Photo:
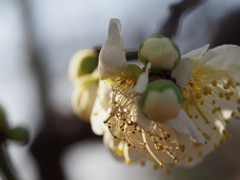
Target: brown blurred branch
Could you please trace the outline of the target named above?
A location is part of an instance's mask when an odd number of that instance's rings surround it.
[[[188,12],[188,13],[195,8],[200,4],[206,1],[207,0],[183,0],[183,1],[176,4],[174,4],[169,7],[170,12],[165,22],[162,26],[155,34],[162,34],[170,38],[176,37],[174,36],[176,35],[178,28],[179,30],[179,23],[183,15]]]

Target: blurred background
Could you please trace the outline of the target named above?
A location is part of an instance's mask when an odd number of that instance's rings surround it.
[[[240,180],[240,131],[239,133],[240,123],[233,120],[228,127],[229,131],[234,137],[225,144],[221,145],[220,149],[207,156],[202,163],[192,169],[172,168],[170,176],[165,176],[162,170],[153,170],[150,163],[145,167],[134,165],[128,166],[115,161],[108,153],[102,142],[102,138],[94,135],[89,124],[82,121],[73,114],[71,106],[71,95],[73,87],[68,77],[68,67],[71,56],[77,51],[84,48],[90,48],[103,44],[107,36],[108,25],[110,18],[119,18],[122,23],[122,30],[121,34],[126,48],[136,48],[144,39],[157,32],[161,32],[161,29],[167,22],[171,24],[173,20],[168,19],[171,14],[170,7],[183,1],[181,0],[99,0],[0,0],[0,103],[5,109],[11,126],[18,125],[24,125],[30,130],[31,136],[28,146],[22,146],[12,143],[8,143],[8,150],[17,175],[20,180],[109,180],[135,179],[142,180],[148,179],[155,180],[163,179],[170,180],[209,180]],[[177,32],[173,39],[179,46],[182,54],[210,43],[212,47],[223,44],[240,44],[240,0],[202,0],[183,12],[178,27],[173,27]]]

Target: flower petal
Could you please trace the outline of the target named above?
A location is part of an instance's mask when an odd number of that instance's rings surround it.
[[[208,51],[203,57],[200,63],[201,63],[200,66],[206,65],[210,66],[215,69],[231,69],[231,71],[235,73],[239,73],[239,69],[240,53],[240,47],[235,45],[222,45],[224,46],[219,46],[215,48]]]
[[[137,83],[134,88],[135,92],[138,93],[143,93],[145,90],[147,86],[149,78],[148,77],[148,72],[151,67],[151,63],[148,63],[147,68],[146,66],[146,71],[139,76]]]
[[[192,141],[187,138],[183,135],[179,133],[170,127],[165,125],[160,124],[162,129],[170,134],[170,138],[172,138],[172,141],[176,140],[183,148],[184,146],[184,150],[176,149],[172,148],[170,151],[173,156],[174,154],[174,157],[172,157],[167,153],[161,150],[159,151],[157,151],[154,143],[151,138],[143,133],[142,132],[143,139],[146,143],[146,148],[149,153],[154,159],[157,163],[169,164],[170,163],[175,163],[177,159],[181,161],[183,159],[187,156],[192,149]],[[162,146],[170,146],[173,145],[168,142],[162,141]]]
[[[97,95],[99,99],[101,106],[107,111],[109,107],[109,103],[111,90],[103,81],[99,81],[98,92],[97,90]]]
[[[113,158],[117,160],[118,161],[123,161],[124,163],[123,149],[123,145],[119,145],[114,139],[111,133],[107,130],[106,131],[104,134],[104,136],[103,141],[105,145],[108,149]],[[119,151],[119,155],[117,152],[115,151]]]
[[[100,100],[98,97],[96,97],[92,112],[90,120],[91,120],[91,126],[94,133],[98,135],[103,135],[104,131],[104,128],[105,126],[103,122],[107,114],[106,110],[102,107]]]
[[[192,141],[197,142],[204,144],[207,142],[201,133],[192,122],[184,111],[185,110],[181,110],[176,117],[172,119],[162,123],[166,125],[167,125],[173,128],[180,133],[191,139]]]
[[[205,53],[207,50],[209,46],[209,44],[206,45],[202,47],[189,52],[189,53],[186,54],[182,56],[182,60],[184,58],[197,59],[201,58]]]
[[[181,59],[180,63],[178,65],[172,72],[172,77],[176,79],[177,84],[182,88],[185,86],[186,86],[190,79],[192,75],[194,68],[194,62],[189,58],[183,58],[185,59]]]
[[[120,34],[121,29],[121,25],[120,20],[116,19],[111,19],[109,24],[108,37],[102,48],[100,52],[99,59],[99,66],[98,64],[100,78],[103,80],[106,79],[110,78],[114,76],[121,75],[121,74],[124,70],[127,64],[125,54],[124,47]]]

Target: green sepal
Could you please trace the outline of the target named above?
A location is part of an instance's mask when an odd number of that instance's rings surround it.
[[[124,73],[127,75],[128,79],[135,80],[139,79],[138,78],[142,73],[142,69],[138,66],[135,64],[127,64],[126,71]]]

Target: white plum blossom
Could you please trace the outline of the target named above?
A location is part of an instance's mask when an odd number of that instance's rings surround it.
[[[117,160],[124,161],[128,164],[135,162],[139,162],[144,166],[146,160],[154,162],[154,168],[163,167],[168,167],[176,163],[180,166],[193,166],[199,162],[208,154],[213,150],[219,148],[219,143],[224,143],[232,137],[225,128],[232,118],[240,119],[240,100],[238,92],[240,73],[239,74],[240,49],[238,46],[230,45],[223,45],[207,51],[208,45],[190,52],[179,58],[180,53],[176,44],[171,40],[163,36],[156,36],[152,38],[148,38],[140,47],[138,52],[140,60],[146,67],[142,69],[134,64],[127,64],[123,43],[120,35],[121,27],[121,22],[117,19],[111,19],[109,24],[108,37],[100,52],[98,68],[100,80],[100,85],[91,115],[91,122],[93,131],[99,135],[104,135],[104,143],[108,148],[111,153]]]

